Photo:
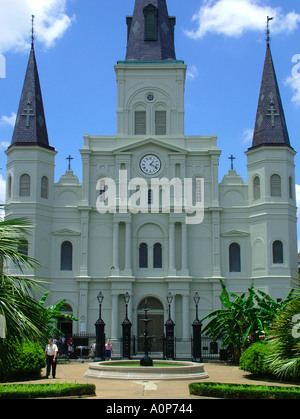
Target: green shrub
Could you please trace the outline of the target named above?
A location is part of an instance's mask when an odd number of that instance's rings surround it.
[[[2,349],[6,350],[5,347],[10,351],[10,355],[9,362],[6,363],[2,381],[21,380],[26,379],[26,380],[38,377],[40,375],[41,369],[45,367],[45,357],[44,352],[42,348],[38,343],[30,342],[26,342],[20,343],[16,341],[7,341]]]
[[[268,375],[269,371],[268,367],[265,361],[265,358],[269,351],[268,344],[262,342],[258,342],[253,344],[241,355],[239,364],[239,368],[244,371],[249,372],[256,375]]]
[[[189,386],[190,394],[200,396],[202,396],[231,399],[300,399],[300,391],[299,387],[287,387],[255,385],[249,385],[214,383],[191,383]]]
[[[0,399],[23,399],[44,398],[48,397],[52,398],[57,397],[67,397],[89,395],[95,395],[95,385],[91,384],[63,383],[56,383],[54,384],[16,384],[18,385],[10,384],[0,385]]]

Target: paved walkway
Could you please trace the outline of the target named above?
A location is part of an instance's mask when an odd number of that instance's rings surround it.
[[[200,398],[189,394],[188,385],[191,382],[195,382],[195,380],[167,381],[144,381],[130,381],[84,378],[84,374],[88,369],[88,362],[82,363],[58,364],[57,369],[56,379],[43,379],[38,380],[39,383],[64,382],[91,383],[96,385],[96,398],[101,399],[108,400],[112,399],[116,400],[135,399],[162,399],[166,400],[185,399],[195,399]],[[210,377],[203,381],[208,382],[234,383],[249,384],[284,385],[276,382],[266,381],[259,381],[251,379],[251,375],[240,370],[237,366],[227,365],[223,363],[205,363],[204,368]],[[45,374],[45,369],[42,373],[42,378]]]

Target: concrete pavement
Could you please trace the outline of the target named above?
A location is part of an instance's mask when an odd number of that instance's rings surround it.
[[[55,380],[51,378],[47,379],[41,378],[37,383],[50,383],[56,381],[63,382],[91,383],[96,385],[96,398],[101,399],[108,400],[112,399],[116,400],[135,399],[161,399],[165,400],[186,399],[197,399],[198,397],[189,395],[188,384],[196,380],[166,381],[131,381],[84,378],[84,374],[88,369],[88,362],[81,363],[60,364],[57,365],[57,371]],[[278,385],[287,385],[274,382],[253,380],[249,374],[242,371],[236,366],[228,365],[221,363],[205,363],[204,368],[210,377],[202,381],[211,382],[251,384]],[[43,378],[45,375],[45,369],[42,373]]]

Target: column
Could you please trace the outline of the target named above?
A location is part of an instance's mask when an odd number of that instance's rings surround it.
[[[181,271],[181,275],[189,275],[188,262],[188,244],[187,229],[187,225],[184,221],[181,225],[182,227],[182,256]]]
[[[175,275],[176,277],[175,260],[175,224],[174,222],[170,222],[169,225],[169,276]]]
[[[80,276],[83,277],[87,277],[88,275],[88,249],[89,227],[89,212],[87,211],[82,210],[81,213],[81,248],[80,269]]]
[[[112,273],[113,276],[113,274],[118,275],[119,273],[119,223],[118,221],[114,221],[113,241],[113,265],[114,269]]]
[[[189,307],[189,295],[182,295],[182,338],[183,340],[187,340],[190,338],[190,334]]]
[[[126,228],[125,247],[125,275],[132,276],[132,253],[131,248],[132,250],[131,237],[131,221],[127,221],[129,222],[126,222]]]
[[[118,339],[118,332],[119,326],[118,321],[119,323],[118,314],[118,301],[119,295],[117,294],[113,294],[112,297],[111,316],[111,339]]]

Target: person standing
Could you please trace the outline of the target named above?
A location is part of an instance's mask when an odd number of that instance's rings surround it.
[[[57,345],[53,343],[53,339],[51,337],[48,341],[48,345],[46,346],[45,353],[45,357],[47,366],[46,373],[46,378],[49,378],[52,367],[52,377],[55,378],[56,372],[57,358],[58,350]]]
[[[107,343],[105,345],[105,358],[106,362],[107,360],[111,360],[111,355],[113,352],[111,343],[109,339],[107,339]]]

